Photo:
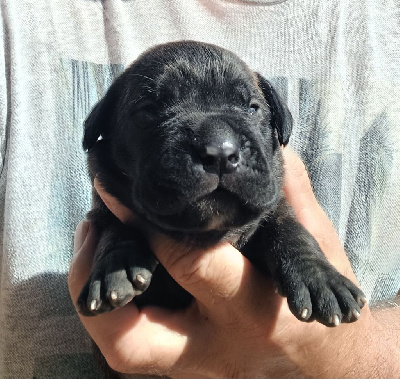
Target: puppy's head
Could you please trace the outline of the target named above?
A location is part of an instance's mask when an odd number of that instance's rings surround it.
[[[188,41],[160,45],[144,53],[115,81],[104,98],[95,107],[85,123],[84,147],[91,155],[93,146],[100,143],[107,146],[108,156],[100,159],[107,164],[107,169],[123,174],[129,180],[129,200],[133,205],[134,211],[165,230],[185,232],[224,231],[242,227],[257,220],[274,207],[280,195],[282,171],[279,144],[287,144],[291,131],[291,115],[270,84],[259,75],[254,73],[235,54],[213,45]]]

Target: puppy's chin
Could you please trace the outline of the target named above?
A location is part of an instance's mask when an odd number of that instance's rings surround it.
[[[145,218],[152,224],[165,231],[177,232],[188,234],[198,234],[211,232],[215,232],[223,234],[245,227],[258,221],[265,213],[265,203],[254,205],[248,201],[244,201],[234,194],[218,187],[217,189],[206,195],[192,202],[177,202],[175,212],[171,209],[169,213],[159,212],[153,203],[147,207],[142,203],[141,215]],[[271,205],[277,201],[278,192],[272,194],[269,202]]]

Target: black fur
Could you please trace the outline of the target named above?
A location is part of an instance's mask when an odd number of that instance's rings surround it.
[[[141,227],[157,229],[170,236],[204,246],[226,239],[243,252],[260,271],[272,276],[281,294],[287,297],[289,306],[294,315],[302,321],[316,320],[331,327],[338,321],[352,322],[363,305],[363,293],[329,264],[314,238],[297,222],[282,193],[283,166],[280,145],[288,143],[292,127],[292,119],[289,111],[269,82],[251,70],[233,53],[209,44],[186,41],[157,46],[140,56],[114,83],[89,116],[85,124],[84,148],[88,150],[91,178],[97,176],[104,187],[137,215]],[[98,196],[94,193],[94,207],[89,216],[101,231],[101,237],[91,275],[78,300],[79,311],[85,315],[94,315],[120,307],[133,299],[141,306],[152,303],[170,307],[184,307],[192,298],[172,280],[166,271],[156,260],[140,230],[123,225],[105,206]]]

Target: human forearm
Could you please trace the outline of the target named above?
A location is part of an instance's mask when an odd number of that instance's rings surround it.
[[[358,360],[358,369],[351,372],[352,377],[389,378],[396,378],[400,377],[400,354],[399,337],[400,315],[399,309],[393,308],[379,314],[374,312],[365,314],[366,322],[358,326],[361,338],[356,342],[358,354],[356,356]]]

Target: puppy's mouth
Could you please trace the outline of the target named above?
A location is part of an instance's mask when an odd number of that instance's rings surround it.
[[[142,203],[142,215],[151,223],[165,230],[186,233],[200,233],[212,231],[228,232],[237,228],[240,228],[253,222],[258,219],[264,210],[265,204],[261,205],[255,204],[240,198],[240,196],[222,186],[217,186],[214,190],[191,200],[178,201],[180,200],[171,201],[168,207],[159,207],[155,204],[151,203],[147,206]],[[275,201],[276,196],[270,201]],[[166,196],[164,201],[168,201]]]
[[[236,195],[218,186],[217,189],[206,195],[198,198],[194,201],[186,204],[180,204],[179,208],[169,209],[169,212],[160,212],[156,209],[149,210],[146,214],[146,218],[151,222],[166,230],[185,232],[200,232],[214,230],[227,230],[240,225],[236,225],[238,215],[236,214],[238,209],[242,209],[244,205]],[[244,213],[242,210],[242,217]]]

